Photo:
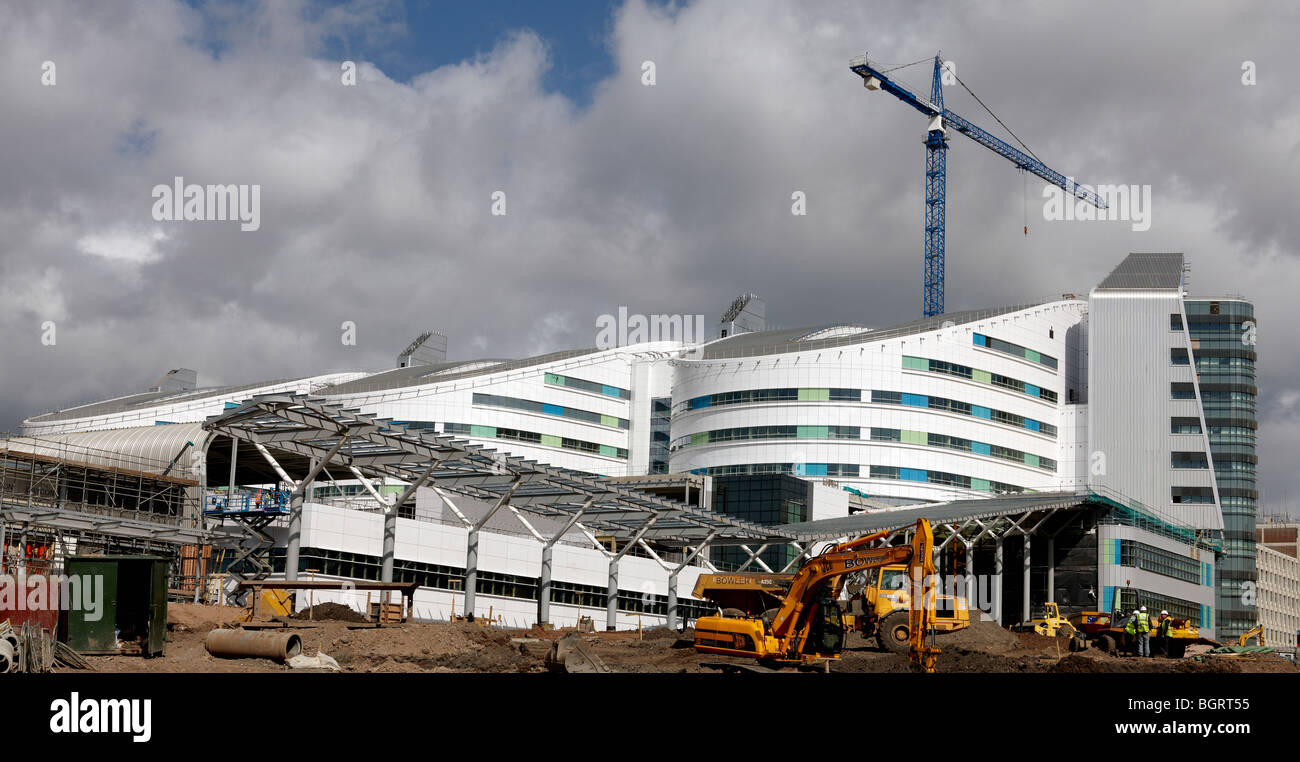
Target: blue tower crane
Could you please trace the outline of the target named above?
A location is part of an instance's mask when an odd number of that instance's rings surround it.
[[[890,78],[864,55],[851,60],[850,69],[861,77],[867,90],[885,90],[930,118],[925,143],[927,150],[925,242],[923,311],[926,317],[943,314],[944,310],[945,256],[945,211],[947,131],[953,129],[1014,163],[1018,169],[1029,172],[1061,188],[1067,193],[1100,209],[1106,209],[1106,202],[1089,187],[1080,185],[1044,164],[1036,157],[1009,144],[977,126],[943,106],[942,62],[939,55],[935,56],[930,99],[921,98]]]

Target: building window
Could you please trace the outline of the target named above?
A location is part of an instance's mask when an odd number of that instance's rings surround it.
[[[1058,366],[1057,359],[1053,357],[1022,346],[981,334],[975,333],[973,337],[973,344],[1031,361],[1052,369],[1056,370]]]
[[[1206,453],[1202,452],[1180,452],[1176,451],[1171,453],[1171,468],[1178,469],[1205,469],[1209,467],[1208,459]]]
[[[1214,495],[1213,488],[1209,487],[1171,487],[1171,501],[1176,504],[1214,504]]]
[[[1202,433],[1200,422],[1199,418],[1183,417],[1171,417],[1171,434],[1198,434]]]
[[[1188,350],[1184,348],[1171,348],[1170,353],[1170,362],[1174,365],[1190,365],[1189,361]]]

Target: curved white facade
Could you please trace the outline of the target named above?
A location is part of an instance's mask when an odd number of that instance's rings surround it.
[[[671,471],[741,472],[782,470],[809,477],[826,476],[869,493],[936,501],[991,493],[1070,488],[1077,483],[1074,442],[1061,439],[1075,435],[1063,412],[1070,399],[1083,399],[1077,372],[1077,346],[1067,346],[1067,338],[1086,314],[1086,302],[1070,300],[1002,314],[988,319],[878,340],[869,332],[836,336],[838,342],[861,336],[861,342],[797,351],[676,361]],[[1056,368],[975,343],[978,335],[1032,350],[1056,364]],[[797,349],[800,339],[784,347]],[[1017,382],[1024,391],[1005,386]],[[811,334],[813,342],[827,333]]]

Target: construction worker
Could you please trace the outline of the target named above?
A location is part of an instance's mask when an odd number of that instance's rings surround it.
[[[1135,627],[1138,645],[1138,657],[1147,658],[1151,657],[1150,646],[1150,639],[1151,623],[1145,606],[1141,606],[1135,619]]]
[[[1138,611],[1134,610],[1126,620],[1124,626],[1125,640],[1124,649],[1126,653],[1136,653],[1136,624]]]
[[[1170,652],[1170,632],[1172,625],[1172,619],[1166,610],[1162,610],[1157,625],[1157,646],[1159,651],[1162,656],[1168,656]]]

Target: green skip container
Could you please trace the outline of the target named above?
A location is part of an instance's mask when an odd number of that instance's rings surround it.
[[[71,601],[64,611],[65,643],[80,654],[136,654],[148,657],[163,655],[166,633],[169,560],[161,557],[146,555],[109,555],[105,556],[77,556],[67,559],[65,568],[69,581],[69,597],[75,597],[79,585],[82,602]],[[98,598],[98,606],[83,605]],[[94,591],[86,598],[86,587]]]

